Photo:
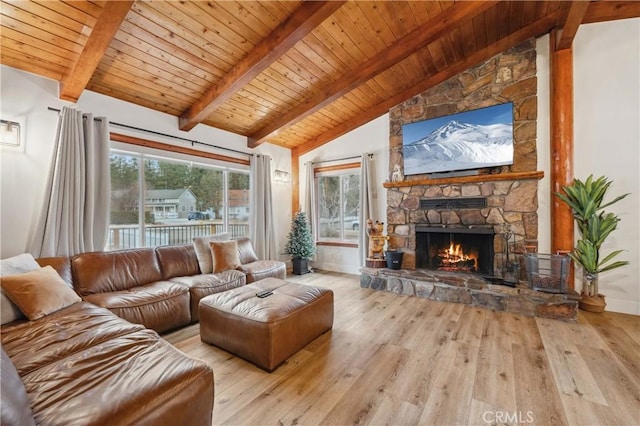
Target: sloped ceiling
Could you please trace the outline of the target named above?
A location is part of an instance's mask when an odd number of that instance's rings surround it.
[[[60,81],[60,98],[75,101],[86,89],[177,116],[182,130],[189,130],[201,123],[247,136],[250,148],[267,141],[291,149],[299,156],[387,112],[393,106],[522,41],[559,29],[558,48],[568,48],[580,24],[640,16],[640,2],[500,1],[154,1],[0,1],[0,63]]]

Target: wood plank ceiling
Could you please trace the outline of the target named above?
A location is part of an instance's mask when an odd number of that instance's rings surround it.
[[[522,41],[567,26],[563,46],[570,44],[579,24],[640,16],[640,2],[574,2],[544,1],[351,1],[311,2],[289,1],[49,1],[1,0],[0,5],[0,63],[59,81],[61,98],[75,101],[86,89],[177,116],[181,130],[188,130],[201,123],[246,136],[251,147],[267,141],[293,150],[299,156],[387,112],[393,106]]]

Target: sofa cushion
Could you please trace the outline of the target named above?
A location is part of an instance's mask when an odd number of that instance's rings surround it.
[[[0,277],[7,275],[14,275],[32,271],[40,268],[40,265],[36,261],[32,255],[28,253],[24,253],[10,258],[0,260]],[[0,290],[0,321],[2,325],[19,319],[23,319],[24,316],[20,309],[5,295],[4,290]]]
[[[228,241],[210,242],[210,246],[213,259],[213,272],[216,273],[222,272],[226,270],[231,270],[235,269],[241,265],[239,257],[237,241],[233,240]]]
[[[256,261],[239,266],[238,270],[242,271],[246,275],[247,283],[252,283],[269,277],[282,279],[286,279],[286,265],[284,262],[271,260],[258,260]]]
[[[249,238],[240,238],[236,240],[238,245],[238,250],[241,264],[245,264],[253,262],[259,260],[256,254],[251,241]]]
[[[73,304],[81,301],[81,299],[74,291],[60,276],[53,267],[47,266],[36,270],[21,274],[2,277],[1,284],[3,289],[9,297],[31,321],[36,320],[44,316]]]
[[[26,389],[36,423],[50,425],[78,425],[101,424],[118,425],[167,424],[210,425],[214,399],[212,370],[204,363],[186,356],[158,336],[155,332],[130,323],[97,306],[84,301],[33,322],[14,323],[3,327],[1,336],[3,345],[14,364]],[[6,397],[3,392],[3,410]]]
[[[35,321],[31,322],[16,322],[2,327],[2,345],[13,361],[20,376],[24,376],[47,365],[63,359],[70,353],[81,352],[90,347],[99,345],[111,339],[137,331],[144,330],[143,326],[139,324],[133,324],[118,317],[106,309],[87,302],[80,302]]]
[[[0,424],[5,425],[22,425],[26,426],[35,425],[30,405],[24,385],[17,372],[9,356],[5,353],[4,348],[0,347],[1,353],[1,359],[0,363],[1,369],[0,392],[2,399],[0,418]]]
[[[162,280],[162,274],[155,250],[151,248],[121,250],[110,252],[92,252],[80,254],[73,257],[71,261],[75,287],[77,292],[83,297],[89,295],[98,293],[122,291],[149,283]]]
[[[141,324],[158,332],[164,332],[190,323],[191,319],[189,300],[189,292],[186,287],[167,281],[158,281],[122,291],[115,291],[88,295],[84,297],[86,301],[108,309],[119,317],[136,324]]]
[[[169,245],[156,247],[156,251],[160,264],[164,280],[168,280],[172,278],[199,274],[200,272],[198,261],[195,252],[194,244],[184,244],[182,245]]]
[[[213,260],[209,243],[213,241],[224,241],[230,239],[230,233],[221,233],[219,234],[194,238],[193,242],[201,273],[208,274],[213,272]]]
[[[246,278],[245,274],[238,270],[228,270],[215,274],[202,274],[180,277],[175,277],[169,280],[185,286],[189,289],[190,295],[191,323],[199,321],[198,305],[200,300],[206,296],[246,285]]]

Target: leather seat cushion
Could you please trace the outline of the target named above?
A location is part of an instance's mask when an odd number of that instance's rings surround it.
[[[191,322],[197,322],[199,319],[199,313],[198,308],[200,300],[204,297],[217,293],[240,287],[246,285],[246,278],[245,274],[237,270],[228,270],[220,273],[212,274],[204,274],[172,278],[170,281],[186,286],[189,290],[190,296]]]
[[[270,277],[276,278],[284,280],[286,277],[286,264],[283,262],[271,260],[258,260],[245,264],[241,265],[238,269],[247,275],[247,283],[252,283]]]
[[[276,278],[267,278],[260,281],[232,290],[208,296],[200,300],[200,333],[202,341],[212,344],[239,356],[268,371],[272,371],[288,358],[321,334],[332,328],[334,311],[332,290],[287,282]],[[264,298],[256,298],[256,293],[263,290],[271,290],[273,294]]]
[[[27,392],[36,423],[49,425],[94,424],[125,425],[134,424],[210,424],[213,405],[213,373],[205,363],[186,356],[159,337],[157,333],[118,318],[107,310],[85,302],[81,302],[35,321],[18,323],[2,327],[2,343],[18,372]]]
[[[120,317],[136,324],[141,324],[158,332],[164,332],[190,323],[191,319],[190,313],[189,290],[184,286],[168,281],[158,281],[141,286],[131,288],[127,290],[93,294],[83,297],[86,301],[108,309]]]

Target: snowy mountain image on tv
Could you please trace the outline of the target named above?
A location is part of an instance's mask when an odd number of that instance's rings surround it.
[[[513,163],[513,107],[512,102],[405,125],[403,125],[404,175],[423,174],[509,165]]]

